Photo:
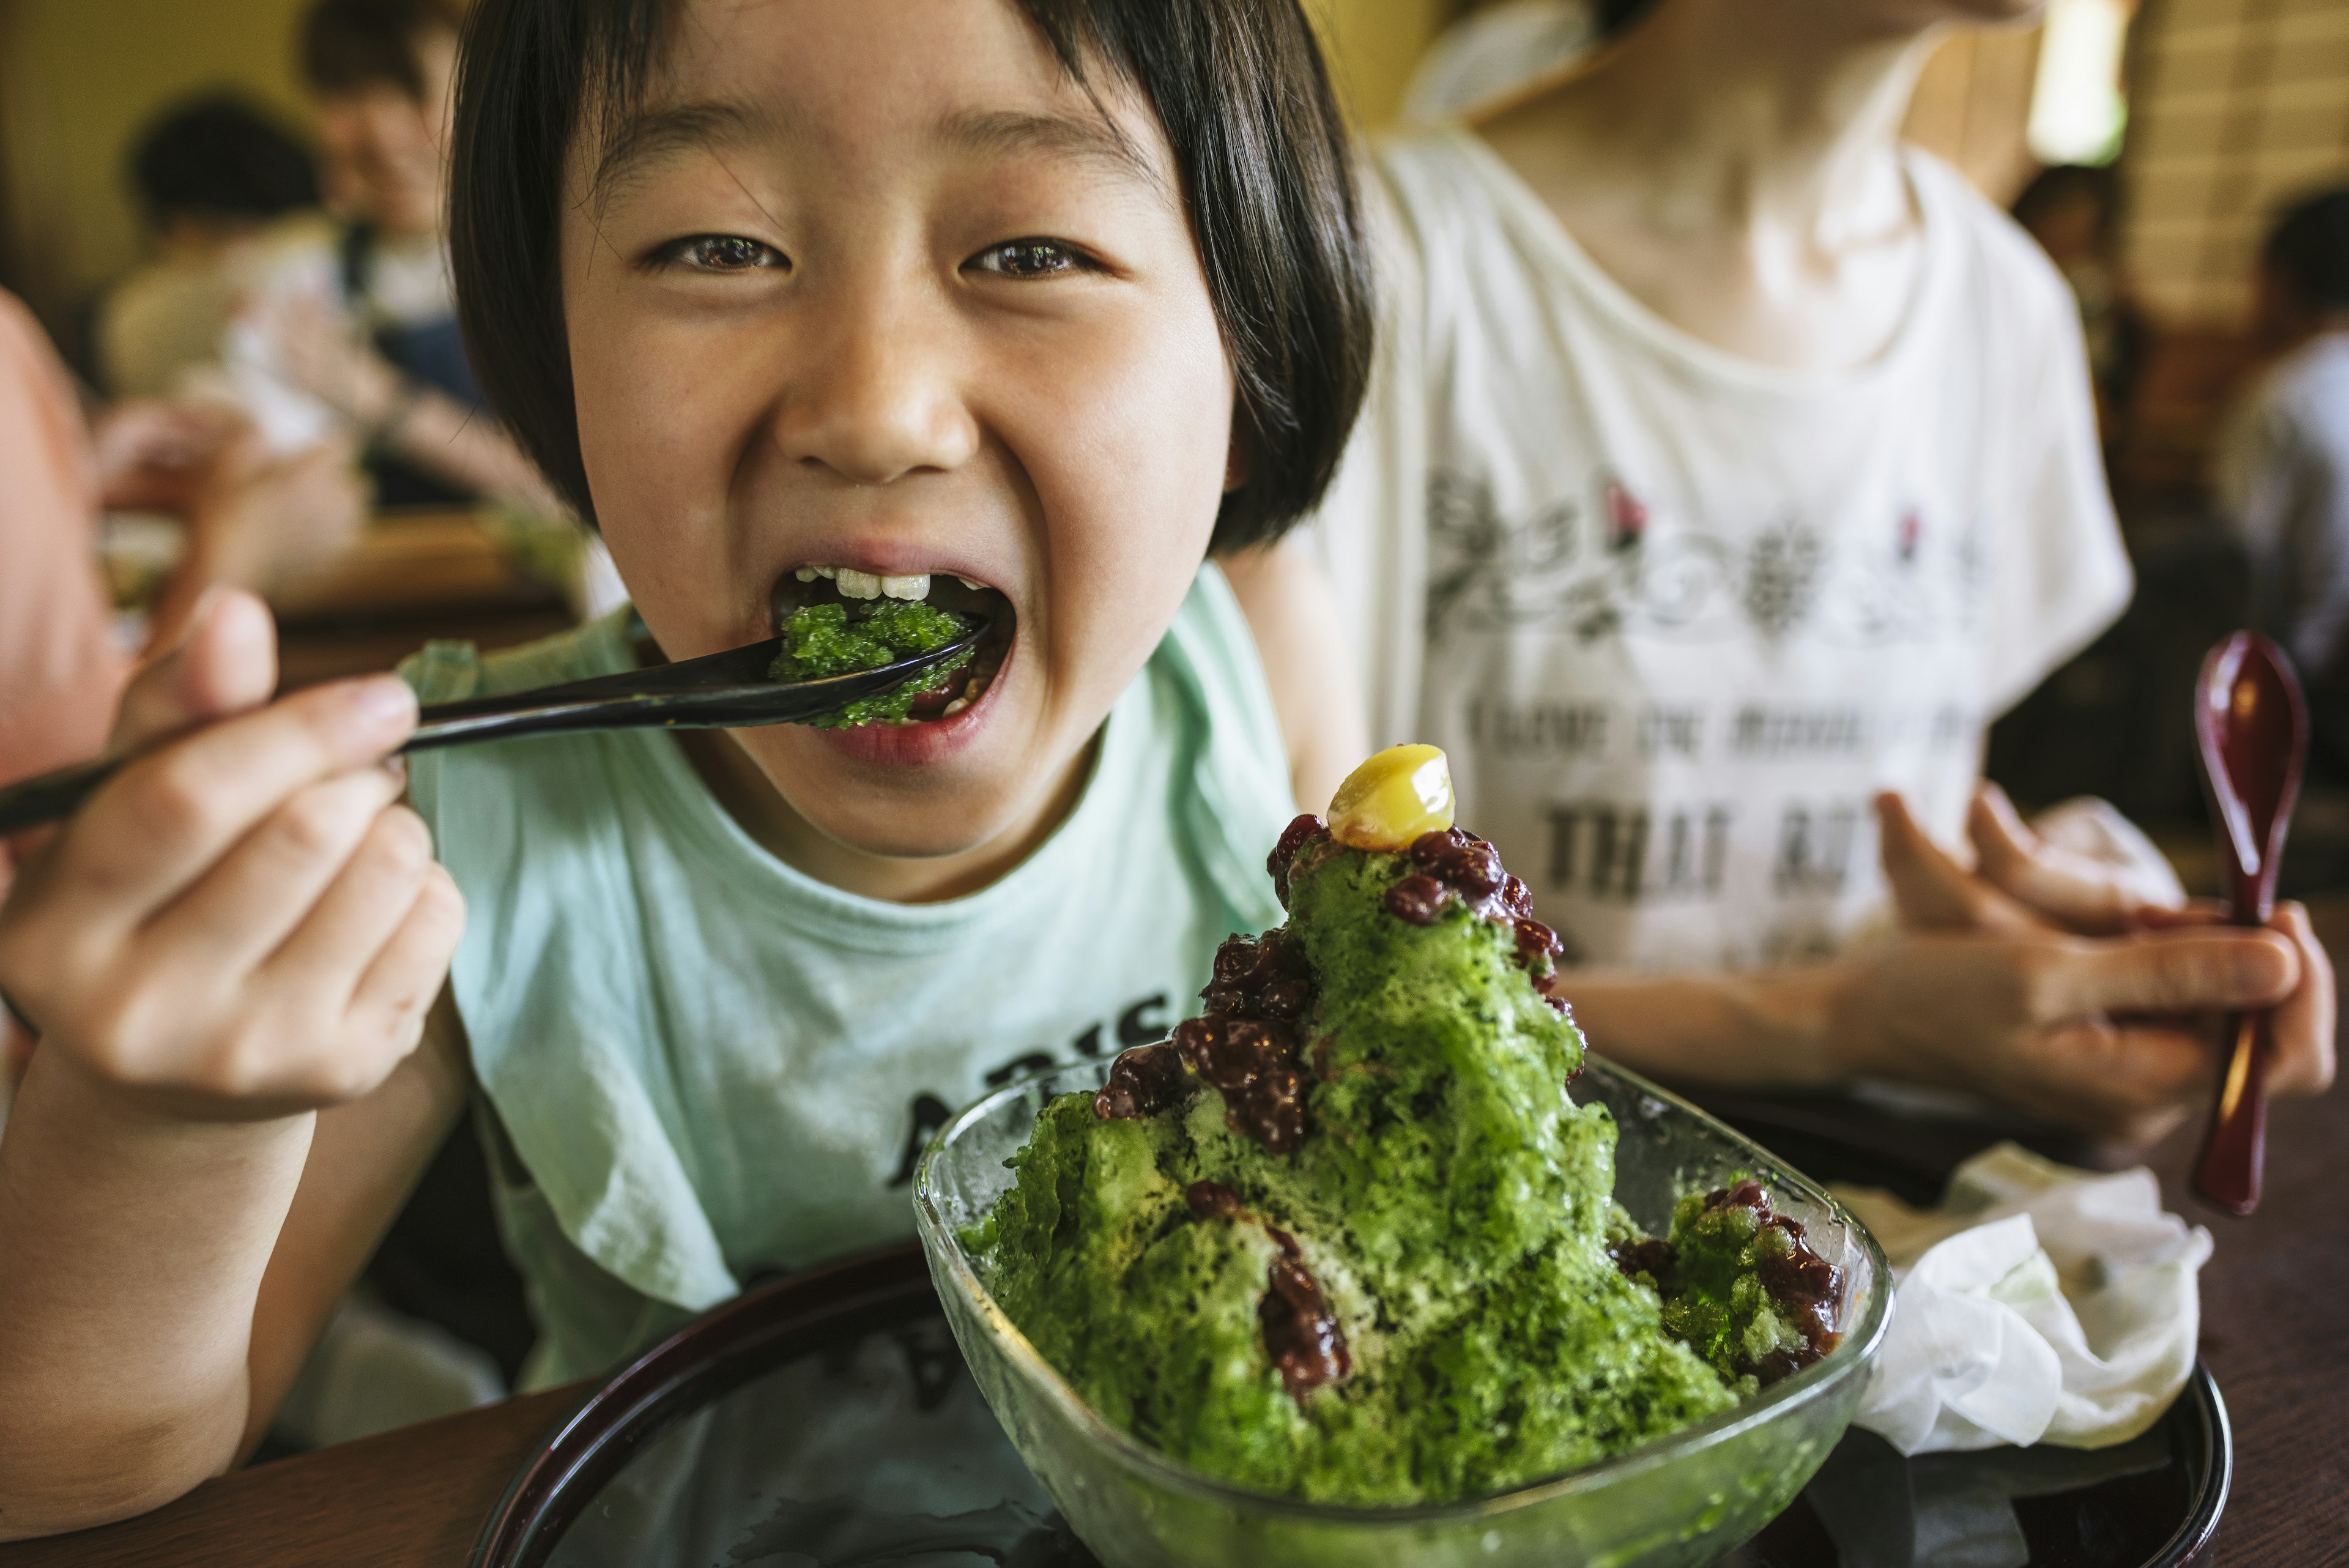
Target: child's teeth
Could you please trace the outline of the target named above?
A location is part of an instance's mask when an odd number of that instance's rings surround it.
[[[968,709],[971,706],[972,700],[968,696],[957,698],[947,704],[942,711],[941,717],[951,716]]]
[[[957,580],[968,590],[978,591],[983,590],[984,585],[968,577],[957,575]]]
[[[879,579],[880,591],[890,598],[911,601],[921,601],[926,599],[930,585],[930,575],[926,574],[917,576],[885,576]]]
[[[809,583],[816,580],[819,575],[819,569],[812,566],[801,566],[795,570],[794,575],[797,580],[802,583]]]
[[[835,580],[838,592],[845,598],[869,600],[881,597],[885,580],[878,576],[849,568],[838,568]]]

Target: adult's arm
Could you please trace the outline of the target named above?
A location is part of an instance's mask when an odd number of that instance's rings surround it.
[[[1220,564],[1254,635],[1282,730],[1297,802],[1301,809],[1322,813],[1338,785],[1370,749],[1360,682],[1346,654],[1345,635],[1328,578],[1307,547],[1291,540],[1221,556]]]
[[[316,301],[290,301],[277,319],[277,344],[289,373],[304,389],[337,410],[376,445],[464,490],[540,512],[556,512],[562,504],[536,467],[498,421],[485,412],[468,409],[436,389],[413,382],[352,331],[348,322]]]

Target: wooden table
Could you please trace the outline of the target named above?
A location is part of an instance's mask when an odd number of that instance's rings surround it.
[[[549,635],[574,624],[569,610],[554,588],[520,570],[471,512],[434,511],[388,514],[372,522],[350,551],[272,596],[280,628],[281,682],[287,689],[389,668],[430,639],[456,639],[496,649]]]
[[[2174,1208],[2210,1223],[2219,1245],[2202,1277],[2203,1352],[2229,1404],[2237,1448],[2236,1480],[2219,1538],[2217,1561],[2247,1568],[2311,1568],[2349,1561],[2349,1203],[2343,1199],[2344,1150],[2349,1150],[2349,1091],[2279,1106],[2272,1113],[2266,1198],[2260,1214],[2246,1222],[2209,1216],[2184,1197],[2182,1174],[2194,1151],[2190,1131],[2172,1139],[2153,1156]],[[105,1529],[0,1549],[0,1568],[72,1564],[77,1568],[460,1568],[482,1521],[523,1458],[565,1413],[576,1393],[560,1391],[528,1397],[316,1453],[254,1467],[208,1484],[153,1515]]]

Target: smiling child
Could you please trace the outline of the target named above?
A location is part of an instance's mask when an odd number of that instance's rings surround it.
[[[1225,934],[1278,919],[1262,859],[1295,805],[1278,759],[1311,757],[1327,712],[1278,652],[1309,642],[1266,590],[1254,629],[1210,554],[1280,585],[1279,533],[1319,495],[1350,426],[1368,362],[1368,287],[1340,121],[1306,23],[1288,0],[774,0],[481,1],[460,83],[451,236],[468,337],[491,399],[566,497],[603,529],[635,610],[506,656],[436,646],[410,671],[426,701],[525,687],[754,642],[800,605],[887,597],[988,612],[996,630],[968,679],[907,724],[564,737],[419,756],[408,788],[378,763],[415,722],[409,689],[378,678],[272,703],[268,627],[251,600],[222,600],[125,704],[125,743],[215,721],[130,767],[31,864],[0,920],[0,984],[42,1033],[0,1161],[0,1534],[46,1533],[150,1508],[228,1466],[256,1439],[326,1315],[450,1125],[478,1103],[510,1240],[540,1318],[537,1381],[594,1373],[767,1269],[791,1269],[910,1231],[910,1158],[950,1107],[1031,1064],[1114,1053],[1181,1017]]]

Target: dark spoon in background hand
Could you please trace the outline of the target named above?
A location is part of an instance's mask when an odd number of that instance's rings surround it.
[[[559,732],[631,728],[737,728],[805,721],[892,690],[974,647],[988,628],[986,617],[971,617],[966,634],[937,649],[871,670],[793,681],[778,680],[767,673],[782,650],[780,637],[710,656],[514,693],[425,707],[403,752]],[[68,816],[129,758],[110,758],[48,773],[0,790],[0,836]]]
[[[2196,688],[2195,732],[2230,896],[2230,924],[2264,927],[2272,916],[2278,872],[2308,748],[2308,722],[2304,699],[2282,651],[2266,637],[2240,630],[2220,642],[2206,658]],[[2237,1215],[2250,1215],[2261,1196],[2265,1112],[2264,1076],[2272,1045],[2270,1011],[2230,1015],[2224,1034],[2228,1055],[2208,1136],[2195,1171],[2194,1187],[2204,1199]]]

